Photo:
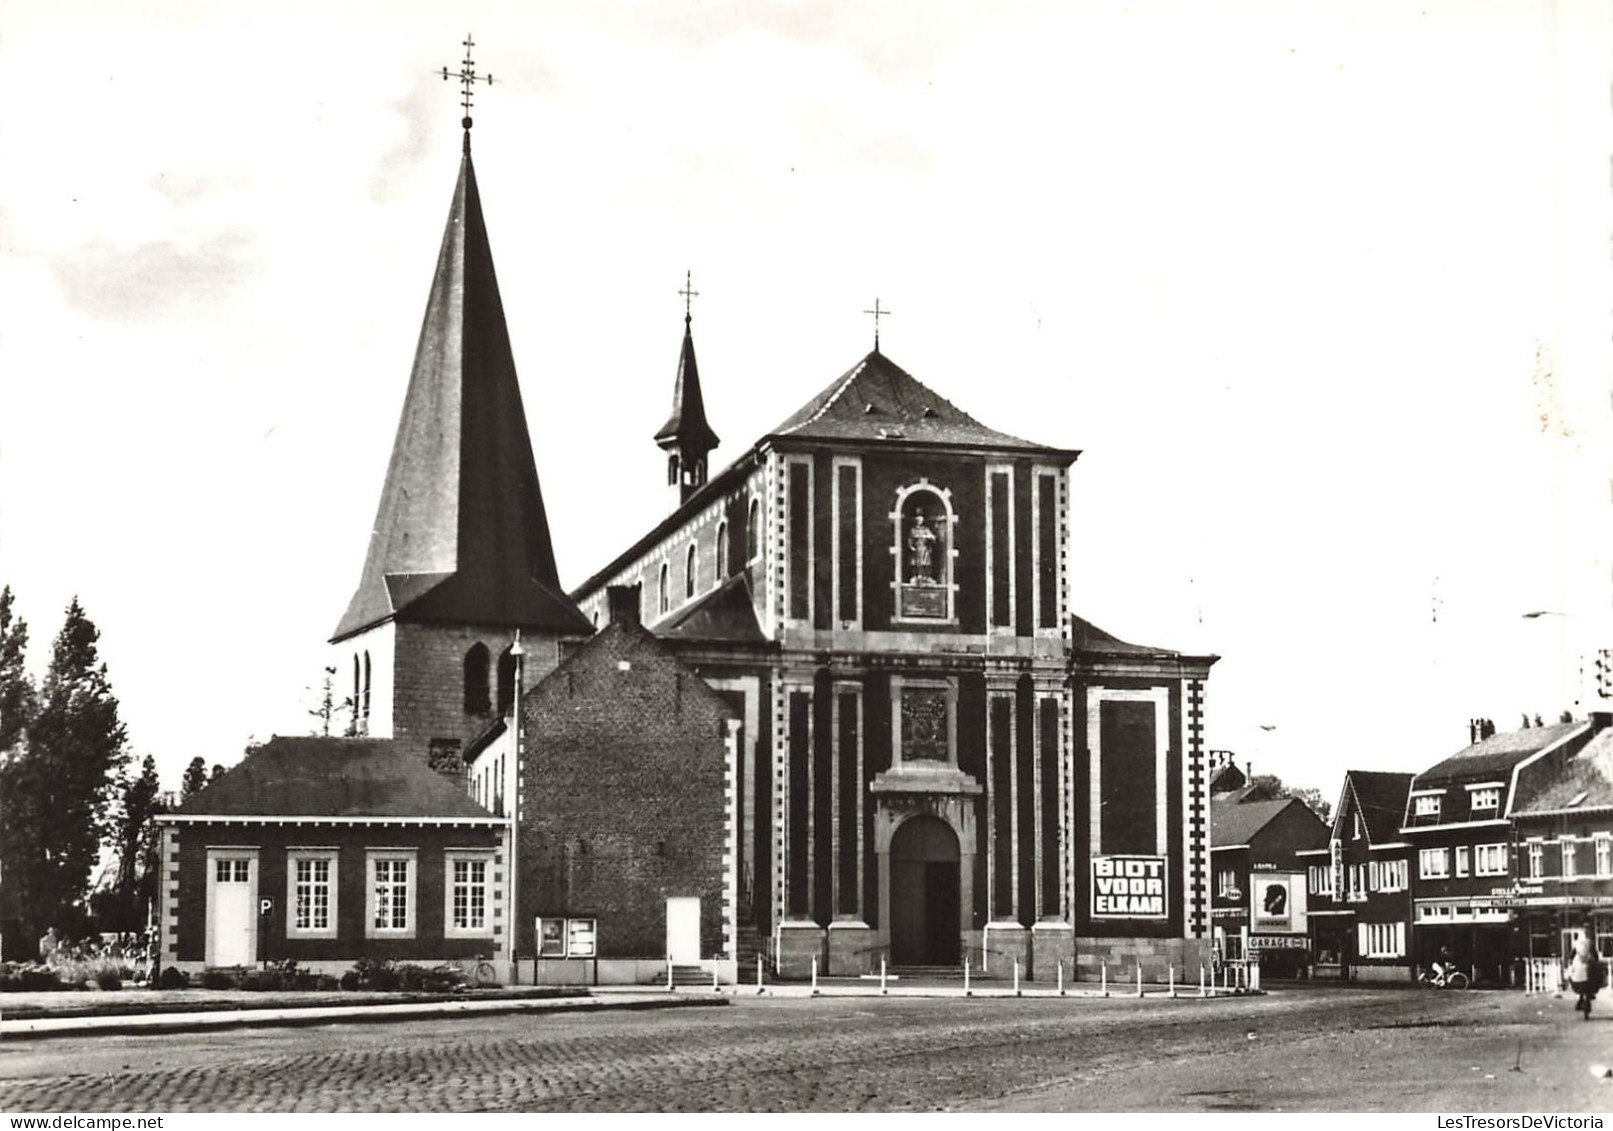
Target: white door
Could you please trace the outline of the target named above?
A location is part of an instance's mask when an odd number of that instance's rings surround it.
[[[208,908],[211,943],[208,964],[214,966],[232,966],[256,964],[254,886],[252,880],[253,860],[248,857],[229,857],[217,856],[210,861],[213,872],[210,878]]]
[[[673,964],[697,964],[700,960],[700,899],[693,897],[667,898],[667,953]]]

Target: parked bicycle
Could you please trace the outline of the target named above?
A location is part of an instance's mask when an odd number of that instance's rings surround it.
[[[1431,968],[1419,969],[1418,978],[1419,983],[1437,988],[1468,989],[1470,984],[1470,978],[1461,971],[1449,968],[1438,970]]]

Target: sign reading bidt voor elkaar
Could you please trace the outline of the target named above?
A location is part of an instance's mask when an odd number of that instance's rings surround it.
[[[1091,917],[1109,919],[1163,919],[1167,917],[1167,879],[1166,858],[1161,856],[1128,856],[1095,857],[1091,861]]]

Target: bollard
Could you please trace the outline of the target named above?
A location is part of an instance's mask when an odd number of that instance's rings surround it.
[[[1014,987],[1014,994],[1016,997],[1021,996],[1020,977],[1020,963],[1017,957],[1014,961],[1014,977],[1013,981]]]
[[[666,991],[673,992],[675,988],[674,982],[673,965],[670,954],[667,958],[667,970]]]
[[[1101,996],[1108,997],[1107,984],[1107,965],[1104,961],[1100,967],[1101,974],[1100,977],[1100,988]]]
[[[713,977],[712,991],[715,993],[719,993],[720,989],[718,977],[718,970],[716,965],[714,962],[712,971]]]
[[[760,994],[764,993],[763,982],[763,972],[764,968],[763,963],[763,957],[759,954],[756,960],[756,993]]]
[[[811,965],[811,996],[817,996],[819,992],[818,985],[818,957],[813,955]]]
[[[1169,996],[1173,999],[1177,996],[1176,991],[1174,964],[1168,964],[1168,988]]]
[[[972,992],[970,988],[970,982],[971,970],[970,959],[966,956],[964,971],[964,990],[965,996],[972,996]]]
[[[1064,979],[1062,965],[1062,960],[1057,965],[1057,983],[1059,996],[1065,996]]]
[[[1208,989],[1206,981],[1206,968],[1201,964],[1200,969],[1200,992],[1199,996],[1202,998],[1208,997]]]
[[[880,991],[881,995],[888,995],[887,982],[887,957],[882,955],[881,961],[880,978]]]
[[[1141,998],[1144,996],[1143,987],[1142,969],[1139,961],[1136,966],[1136,975],[1137,997]]]

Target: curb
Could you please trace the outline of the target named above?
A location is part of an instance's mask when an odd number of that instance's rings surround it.
[[[546,1014],[720,1006],[729,1004],[727,997],[691,998],[658,995],[641,997],[611,997],[515,999],[479,1002],[413,1003],[280,1009],[263,1009],[184,1014],[130,1014],[85,1018],[42,1018],[0,1023],[0,1038],[12,1041],[86,1035],[132,1035],[242,1028],[289,1027],[335,1023],[369,1023],[473,1015],[487,1016],[516,1013],[542,1013]]]

